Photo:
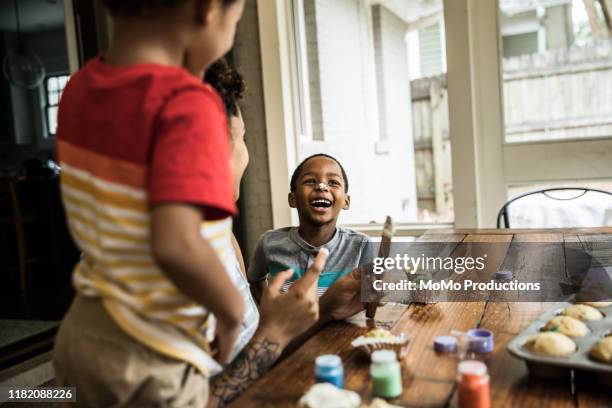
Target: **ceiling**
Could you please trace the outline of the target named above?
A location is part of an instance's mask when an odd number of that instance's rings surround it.
[[[20,23],[22,32],[31,32],[47,30],[64,26],[64,15],[63,0],[16,0],[19,8]],[[16,23],[15,0],[0,0],[0,30],[12,31],[16,31]]]

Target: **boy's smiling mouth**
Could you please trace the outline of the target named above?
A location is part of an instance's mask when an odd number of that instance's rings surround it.
[[[311,208],[312,207],[318,211],[324,211],[331,207],[333,203],[332,202],[331,200],[323,198],[317,198],[310,201]]]

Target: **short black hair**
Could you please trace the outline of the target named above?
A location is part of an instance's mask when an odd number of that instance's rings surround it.
[[[204,81],[211,85],[219,94],[223,101],[228,117],[238,116],[238,107],[237,102],[242,99],[245,89],[245,84],[242,75],[236,70],[223,58],[209,66],[204,75]]]
[[[184,3],[189,0],[101,0],[102,4],[104,4],[112,16],[126,17],[139,16],[148,16],[156,14],[163,11],[173,10]]]
[[[189,0],[101,0],[112,16],[124,17],[145,16],[151,16],[161,12],[172,10],[183,4]],[[237,0],[220,0],[224,6],[228,6]],[[199,0],[208,3],[212,0]]]
[[[348,192],[349,184],[348,178],[344,168],[338,160],[332,156],[324,153],[318,153],[310,156],[304,159],[296,168],[293,173],[291,177],[290,184],[290,192],[295,192],[297,187],[297,181],[304,166],[306,162],[313,158],[318,157],[325,157],[330,159],[336,162],[341,169],[341,173],[344,180],[345,186],[345,192]]]

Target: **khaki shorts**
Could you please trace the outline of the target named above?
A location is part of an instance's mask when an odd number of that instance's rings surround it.
[[[204,407],[208,398],[208,379],[190,364],[163,355],[145,346],[128,336],[116,325],[99,300],[77,295],[62,323],[55,341],[54,358],[57,385],[76,387],[78,406],[93,407]]]

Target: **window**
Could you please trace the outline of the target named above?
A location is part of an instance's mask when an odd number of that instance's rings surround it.
[[[526,33],[503,36],[502,40],[503,46],[504,58],[510,58],[526,54],[538,53],[538,37],[537,32],[532,32],[530,33]]]
[[[536,0],[528,2],[500,0],[500,34],[502,38],[503,107],[506,143],[547,142],[557,140],[574,140],[612,137],[612,101],[609,96],[609,90],[612,86],[612,43],[608,35],[610,22],[603,17],[603,6],[608,12],[612,3],[600,1],[566,0]]]
[[[337,158],[347,171],[350,182],[351,209],[342,213],[340,223],[358,225],[383,222],[387,214],[399,223],[453,222],[453,208],[448,121],[444,27],[441,0],[422,2],[418,0],[372,2],[368,0],[293,0],[291,14],[293,25],[291,36],[293,67],[297,66],[298,80],[292,84],[297,115],[296,124],[298,137],[296,141],[298,161],[315,153],[327,153]],[[313,133],[305,138],[301,129],[308,129]],[[421,78],[411,81],[417,73]]]
[[[46,102],[45,107],[47,130],[48,136],[54,136],[57,128],[57,115],[59,102],[63,89],[64,89],[69,78],[69,75],[54,75],[46,78],[45,83]]]
[[[579,227],[612,226],[612,197],[603,194],[591,192],[583,195],[575,190],[550,192],[546,195],[540,194],[533,195],[511,204],[509,212],[511,228],[528,228],[535,225],[560,228],[572,226]],[[612,192],[612,179],[606,180],[569,180],[541,183],[532,183],[508,186],[508,200],[530,192],[551,188],[588,188]]]

